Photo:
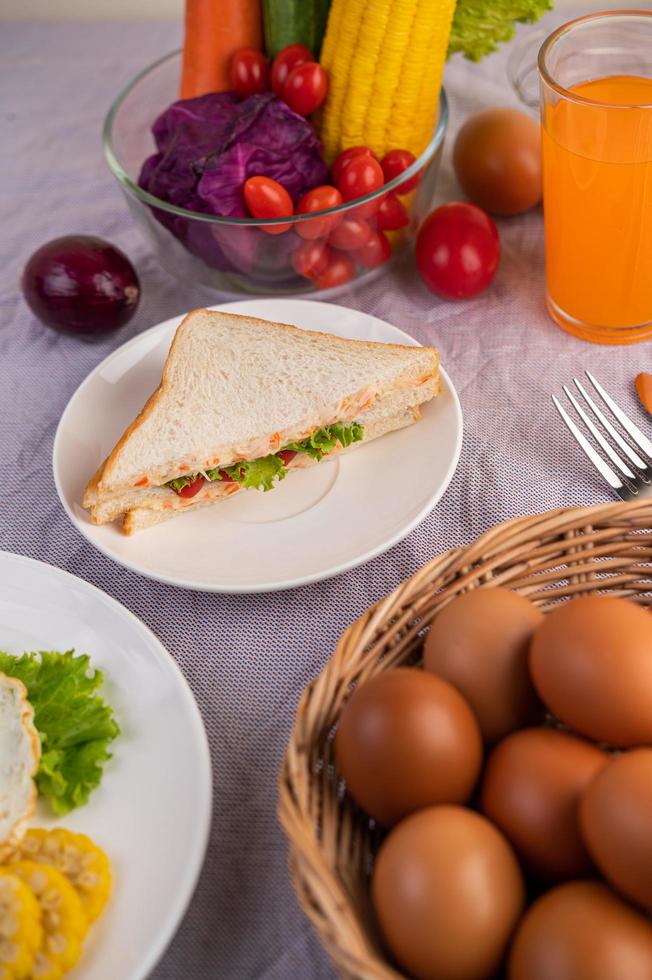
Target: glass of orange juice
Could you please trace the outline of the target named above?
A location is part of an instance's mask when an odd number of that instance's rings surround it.
[[[560,327],[584,339],[604,343],[630,343],[652,337],[652,10],[599,12],[576,20],[558,29],[542,44],[538,59],[542,126],[543,188],[547,297],[549,312]]]

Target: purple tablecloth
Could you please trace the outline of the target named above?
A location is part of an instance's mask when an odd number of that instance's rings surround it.
[[[100,133],[103,116],[115,95],[137,71],[180,43],[176,24],[2,25],[0,59],[2,114],[0,264],[0,546],[62,567],[112,594],[151,627],[179,663],[198,701],[210,739],[214,778],[213,827],[204,870],[182,926],[153,975],[158,980],[223,978],[281,980],[317,980],[334,974],[296,903],[286,870],[286,847],[275,816],[277,771],[302,688],[322,668],[341,632],[368,607],[438,552],[469,541],[491,525],[520,514],[605,500],[605,491],[577,453],[551,407],[550,393],[589,366],[636,416],[640,415],[632,388],[635,372],[650,367],[650,345],[626,348],[590,346],[561,333],[545,315],[541,212],[500,222],[504,258],[494,285],[483,295],[468,303],[448,304],[430,295],[408,264],[363,287],[354,288],[338,301],[384,318],[426,343],[436,344],[459,393],[466,423],[460,466],[443,501],[408,538],[385,555],[333,581],[277,595],[235,597],[190,593],[157,584],[123,570],[91,548],[70,525],[56,496],[51,469],[52,440],[60,414],[75,389],[94,366],[129,335],[187,309],[219,300],[217,295],[172,281],[147,251],[103,160]],[[143,304],[125,333],[91,347],[47,330],[26,309],[18,285],[21,267],[32,250],[52,237],[71,232],[96,233],[120,245],[135,262],[143,284]],[[451,104],[451,132],[438,195],[443,200],[460,196],[448,161],[454,132],[467,113],[489,104],[517,104],[505,77],[506,52],[475,66],[455,58],[445,73]]]

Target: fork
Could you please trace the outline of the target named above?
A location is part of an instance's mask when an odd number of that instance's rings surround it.
[[[586,375],[593,388],[611,414],[629,437],[629,442],[599,407],[578,378],[573,380],[579,394],[602,427],[602,431],[566,384],[563,389],[571,404],[590,433],[613,465],[613,469],[597,451],[574,421],[556,396],[552,396],[553,402],[562,419],[582,450],[614,492],[623,500],[627,501],[643,497],[652,497],[652,443],[611,397],[592,374],[587,370]],[[605,431],[611,439],[611,443],[605,436]],[[613,447],[614,442],[620,453]]]

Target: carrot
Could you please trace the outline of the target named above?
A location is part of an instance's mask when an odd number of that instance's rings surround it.
[[[186,0],[185,19],[185,32],[180,90],[180,98],[189,98],[216,91],[230,90],[229,70],[231,57],[239,49],[245,47],[262,48],[262,21],[260,0]]]

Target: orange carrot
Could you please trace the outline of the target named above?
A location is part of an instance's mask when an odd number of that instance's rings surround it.
[[[648,373],[642,372],[637,375],[635,383],[638,396],[643,406],[649,414],[652,414],[652,376]]]
[[[239,49],[245,47],[262,48],[262,20],[260,0],[186,0],[184,49],[180,89],[180,98],[189,98],[214,91],[230,90],[229,71],[231,56]]]

